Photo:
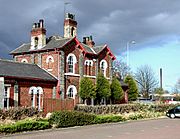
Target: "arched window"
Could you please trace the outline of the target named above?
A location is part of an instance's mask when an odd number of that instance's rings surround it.
[[[41,87],[37,87],[34,86],[30,87],[29,92],[31,99],[31,106],[33,107],[37,106],[39,111],[40,109],[41,111],[41,107],[42,103],[41,100],[41,96],[43,93],[43,89]]]
[[[38,43],[38,37],[35,37],[34,42],[35,49],[37,49]]]
[[[67,94],[68,98],[71,98],[75,99],[75,97],[77,94],[77,90],[75,86],[74,85],[70,85],[67,90]]]
[[[83,74],[87,75],[88,73],[89,60],[85,60],[84,64],[85,66],[85,72],[84,70],[85,73]]]
[[[107,64],[106,60],[101,60],[100,64],[100,68],[103,75],[106,77],[106,74]]]
[[[41,100],[41,96],[43,93],[43,89],[41,87],[37,87],[37,92],[36,103],[39,111],[40,109],[41,111],[41,107],[42,103]]]
[[[93,74],[92,73],[93,60],[92,62],[92,60],[89,60],[89,75]]]
[[[75,63],[77,62],[76,57],[74,54],[69,54],[67,57],[68,68],[68,72],[71,73],[75,73]]]
[[[72,27],[71,30],[71,36],[74,37],[74,27]]]
[[[52,69],[54,61],[54,59],[51,55],[47,57],[46,60],[47,65],[48,69]]]
[[[28,63],[27,59],[24,58],[20,61],[23,63]]]
[[[91,75],[92,71],[93,61],[91,60],[85,60],[84,64],[85,66],[85,75]]]
[[[32,86],[29,90],[29,94],[31,95],[31,106],[34,107],[35,107],[35,95],[37,92],[37,88],[33,86],[33,88]]]

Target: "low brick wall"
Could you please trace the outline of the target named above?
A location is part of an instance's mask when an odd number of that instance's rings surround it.
[[[43,109],[44,107],[43,111],[45,114],[49,112],[52,112],[62,110],[73,110],[75,105],[74,104],[74,100],[72,99],[68,99],[62,100],[58,99],[46,98],[43,100]]]

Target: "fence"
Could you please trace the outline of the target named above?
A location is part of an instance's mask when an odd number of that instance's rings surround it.
[[[46,113],[55,111],[64,110],[73,110],[75,105],[74,99],[67,99],[63,100],[57,99],[48,98],[44,98],[43,103],[43,109],[44,107],[43,112]]]

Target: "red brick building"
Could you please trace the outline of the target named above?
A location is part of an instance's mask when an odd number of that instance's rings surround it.
[[[49,80],[45,81],[40,79],[35,81],[28,78],[26,84],[27,89],[20,91],[19,96],[20,97],[18,105],[22,106],[21,105],[21,101],[28,99],[27,101],[22,103],[26,105],[25,103],[30,103],[31,99],[27,97],[30,87],[35,87],[36,93],[37,95],[37,87],[42,82],[41,89],[46,94],[42,94],[46,97],[53,97],[57,99],[61,99],[72,98],[76,101],[74,102],[78,104],[79,100],[78,94],[80,79],[83,77],[88,77],[92,79],[95,83],[98,72],[101,70],[105,77],[110,80],[112,79],[112,63],[115,58],[108,45],[95,45],[94,41],[92,40],[92,36],[88,37],[84,37],[82,42],[77,39],[77,23],[73,14],[67,13],[64,22],[64,37],[56,36],[46,37],[46,29],[44,26],[44,21],[40,19],[38,23],[34,23],[31,32],[31,43],[24,43],[19,47],[11,52],[10,54],[13,55],[14,63],[18,62],[20,66],[20,62],[25,63],[30,63],[27,65],[36,65],[44,72],[49,76],[53,77],[53,81]],[[12,84],[12,88],[15,85],[16,81]],[[31,103],[31,105],[36,105],[35,103]],[[22,78],[23,83],[25,78]],[[26,95],[22,96],[24,92]],[[20,80],[19,85],[20,86],[21,82]],[[23,100],[20,99],[24,97]],[[5,80],[6,85],[6,77]]]
[[[55,98],[55,88],[57,84],[58,80],[53,76],[48,73],[36,65],[34,64],[23,63],[15,62],[8,60],[4,60],[0,59],[0,92],[4,92],[5,93],[0,93],[0,100],[4,103],[0,103],[0,108],[6,108],[20,106],[30,106],[37,107],[41,110],[43,107],[43,99],[46,98]]]

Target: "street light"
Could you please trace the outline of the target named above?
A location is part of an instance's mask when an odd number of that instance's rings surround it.
[[[127,60],[127,63],[126,63],[129,68],[129,50],[130,44],[135,44],[136,43],[133,39],[132,41],[128,41],[126,45],[126,50],[127,48],[126,52],[127,50],[127,58],[126,56]]]

